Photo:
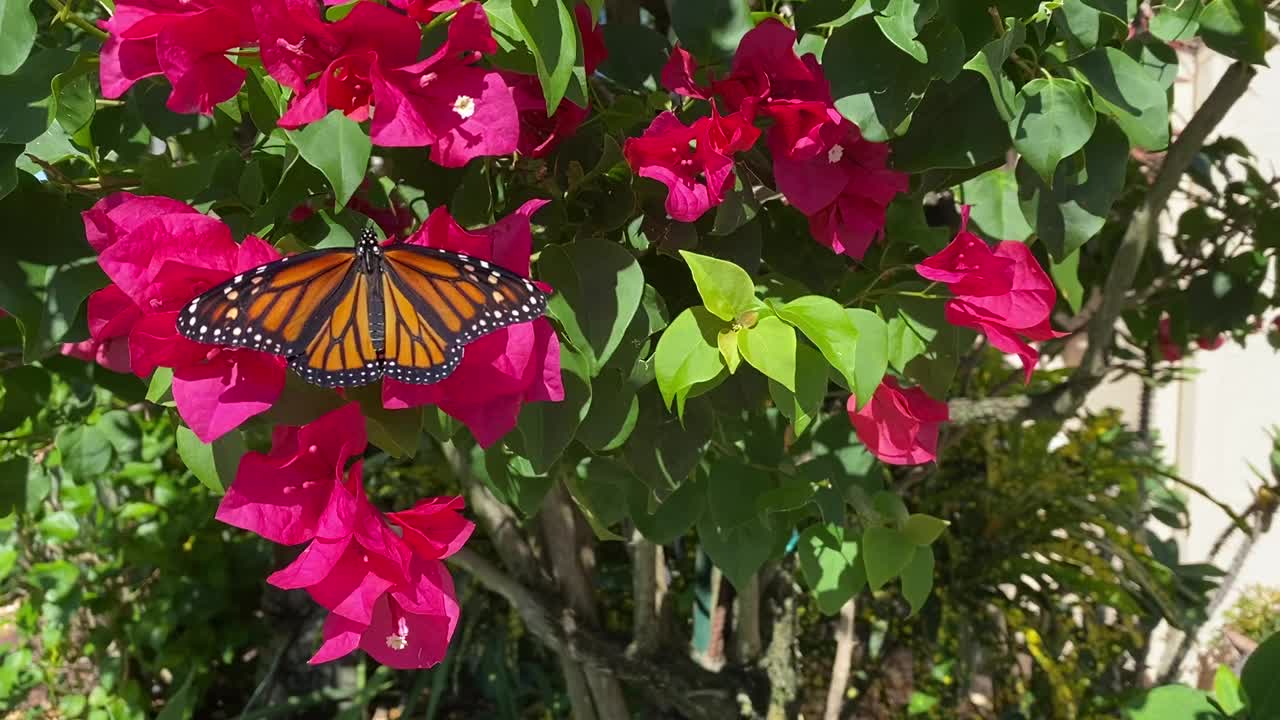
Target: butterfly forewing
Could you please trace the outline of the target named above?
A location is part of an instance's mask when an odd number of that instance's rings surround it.
[[[334,304],[339,300],[339,291],[356,272],[353,252],[341,250],[320,250],[286,257],[239,275],[197,297],[178,314],[177,327],[181,334],[198,342],[247,348],[290,357],[305,352]]]

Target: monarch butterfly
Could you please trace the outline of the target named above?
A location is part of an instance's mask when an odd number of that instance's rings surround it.
[[[316,250],[282,258],[238,275],[194,298],[177,316],[178,331],[185,337],[203,343],[248,348],[287,357],[289,366],[308,382],[325,387],[345,387],[369,384],[385,376],[408,383],[427,384],[443,380],[460,364],[466,344],[490,332],[540,317],[546,310],[547,295],[526,278],[484,260],[449,251],[400,243],[381,247],[371,229],[364,230],[355,248]]]

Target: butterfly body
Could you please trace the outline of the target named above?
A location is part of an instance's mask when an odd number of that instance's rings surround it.
[[[183,336],[201,343],[247,348],[288,357],[290,367],[309,382],[326,387],[347,387],[373,383],[384,376],[410,383],[429,384],[447,377],[461,361],[465,344],[497,329],[538,318],[545,312],[547,295],[526,278],[484,260],[451,251],[398,243],[384,247],[366,230],[354,248],[313,251],[287,257],[242,273],[193,299],[179,314],[176,325]]]

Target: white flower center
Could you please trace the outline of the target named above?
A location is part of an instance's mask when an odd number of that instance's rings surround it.
[[[459,95],[454,102],[452,108],[454,112],[464,119],[468,119],[474,115],[476,108],[476,102],[472,97],[465,95]]]
[[[396,634],[388,635],[385,640],[387,646],[394,650],[404,650],[407,646],[407,637],[409,633],[409,629],[406,621],[403,617],[398,620]]]
[[[837,144],[828,151],[827,155],[829,163],[833,164],[839,162],[842,158],[844,153],[844,149],[842,145]]]

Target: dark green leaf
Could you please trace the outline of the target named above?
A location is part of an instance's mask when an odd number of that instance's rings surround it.
[[[1060,262],[1050,262],[1050,273],[1061,294],[1067,301],[1073,312],[1080,312],[1083,300],[1083,287],[1079,279],[1080,250],[1077,250],[1069,254]]]
[[[1062,159],[1071,156],[1085,146],[1093,133],[1096,122],[1095,112],[1079,82],[1058,78],[1037,78],[1023,86],[1019,93],[1020,103],[1019,112],[1010,123],[1009,130],[1015,147],[1031,167],[1047,182],[1054,177],[1054,172]]]
[[[1266,65],[1265,56],[1269,45],[1264,8],[1261,0],[1209,0],[1199,16],[1200,34],[1206,45],[1220,53],[1236,59],[1255,64]]]
[[[569,489],[576,502],[603,527],[608,527],[626,518],[628,509],[625,499],[633,484],[638,484],[638,480],[622,462],[608,457],[592,457],[584,460],[567,480]]]
[[[1115,48],[1100,48],[1078,58],[1072,63],[1087,79],[1096,92],[1097,109],[1113,117],[1135,145],[1148,150],[1162,150],[1169,143],[1169,106],[1165,90],[1142,66],[1123,52]]]
[[[1149,29],[1153,36],[1166,42],[1186,41],[1199,33],[1199,16],[1203,9],[1202,0],[1165,0],[1150,20]]]
[[[31,0],[0,0],[0,38],[4,38],[4,42],[0,44],[0,75],[9,75],[18,70],[27,58],[34,44],[37,31],[36,20],[30,10]]]
[[[909,516],[903,525],[902,531],[906,538],[918,546],[927,546],[934,542],[949,525],[947,521],[925,514],[916,513]]]
[[[752,28],[748,3],[744,0],[699,0],[695,2],[674,2],[670,9],[672,27],[680,45],[695,55],[714,60],[720,60],[731,56],[737,48],[743,35]]]
[[[262,70],[258,68],[250,68],[247,75],[245,87],[250,117],[259,131],[265,135],[269,134],[276,128],[280,116],[286,111],[287,103],[283,98],[279,84]]]
[[[553,114],[566,93],[576,65],[581,66],[580,45],[577,26],[573,15],[562,0],[511,0],[511,6],[515,25],[535,59],[539,79],[545,98],[547,115]]]
[[[1024,24],[1015,21],[1010,23],[1002,36],[986,44],[979,53],[967,62],[964,67],[979,73],[986,79],[997,111],[1005,123],[1010,122],[1020,111],[1016,88],[1003,70],[1003,65],[1012,55],[1014,51],[1025,44],[1026,33]]]
[[[717,524],[711,512],[704,512],[697,522],[698,535],[701,546],[715,565],[720,568],[726,578],[739,590],[743,589],[772,553],[775,545],[773,530],[761,520],[755,519],[731,529]]]
[[[103,473],[110,466],[114,450],[109,439],[97,426],[63,427],[56,435],[56,445],[62,455],[62,467],[78,479],[90,480]]]
[[[609,56],[600,67],[601,73],[623,86],[635,90],[658,90],[661,71],[666,63],[668,44],[665,38],[650,28],[639,24],[621,23],[608,23],[602,26],[605,43],[610,50]]]
[[[83,262],[73,265],[51,268],[48,272],[42,313],[35,332],[27,331],[24,338],[24,360],[32,362],[47,354],[63,339],[89,295],[107,284],[107,278],[96,262]]]
[[[15,162],[22,156],[25,146],[20,144],[0,144],[0,201],[18,185],[18,175]]]
[[[844,528],[836,524],[815,524],[806,529],[801,535],[796,548],[802,572],[820,610],[827,614],[836,614],[844,604],[860,591],[867,581],[857,540],[845,539]]]
[[[543,251],[538,264],[542,279],[557,289],[549,303],[552,314],[559,321],[570,341],[584,354],[591,376],[595,376],[613,355],[639,307],[644,289],[644,273],[630,252],[617,244],[598,239],[584,239],[566,244],[549,246]]]
[[[757,499],[776,485],[768,473],[730,458],[721,458],[711,465],[708,483],[708,498],[709,516],[722,531],[740,526],[759,519]]]
[[[129,460],[138,453],[142,446],[142,430],[135,416],[126,410],[112,410],[103,414],[95,425],[108,440],[117,453],[122,459]]]
[[[1275,680],[1280,677],[1280,633],[1274,633],[1263,641],[1246,662],[1241,674],[1241,685],[1247,698],[1251,718],[1263,718],[1280,716],[1280,685]]]
[[[27,458],[19,457],[14,457],[0,460],[0,518],[6,517],[17,511],[25,511],[28,506],[28,482],[30,466]]]
[[[0,397],[0,433],[7,433],[21,426],[27,418],[33,417],[44,408],[51,391],[51,382],[49,374],[39,367],[18,367],[4,371],[0,376],[0,389],[4,390]]]
[[[1054,258],[1061,260],[1069,255],[1100,231],[1113,203],[1123,189],[1128,155],[1128,142],[1124,134],[1113,122],[1103,119],[1081,155],[1070,158],[1058,166],[1051,190],[1027,163],[1020,162],[1016,171],[1021,206],[1024,214]]]
[[[650,541],[657,544],[668,544],[683,534],[697,522],[706,510],[706,495],[705,482],[693,480],[684,483],[661,501],[644,482],[632,482],[626,496],[629,513],[638,530]]]
[[[623,447],[628,461],[639,479],[663,497],[685,482],[695,467],[711,437],[714,420],[710,404],[703,398],[696,398],[688,403],[682,422],[663,411],[661,399],[651,388],[640,394],[641,412],[631,439]]]
[[[581,421],[587,415],[592,401],[590,379],[586,361],[582,356],[562,346],[560,358],[565,397],[560,403],[540,402],[526,403],[521,410],[517,427],[518,438],[509,436],[508,441],[515,450],[527,458],[536,473],[547,472],[573,439]]]
[[[863,16],[836,29],[829,39],[823,51],[822,64],[828,76],[837,109],[859,127],[867,138],[874,141],[884,141],[898,134],[907,119],[920,103],[934,75],[929,65],[922,64],[896,47],[884,35],[873,16]]]
[[[891,160],[896,169],[912,172],[941,168],[972,168],[986,166],[1003,158],[1010,145],[1008,124],[1003,120],[989,94],[984,90],[982,78],[974,73],[962,73],[952,83],[935,82],[913,116],[908,131],[892,143],[894,150]]]
[[[592,401],[588,412],[577,432],[577,439],[590,449],[597,452],[606,452],[621,447],[634,430],[639,414],[639,402],[634,385],[619,371],[611,368],[602,370],[592,381]]]
[[[902,591],[910,606],[912,615],[918,613],[928,598],[929,593],[932,587],[935,562],[932,549],[926,545],[916,549],[907,566],[902,570],[901,577]]]
[[[864,531],[862,542],[862,552],[868,582],[871,590],[878,590],[887,582],[898,575],[907,567],[916,551],[916,546],[901,531],[891,528],[872,526]]]
[[[41,136],[53,120],[49,108],[53,78],[71,66],[77,58],[76,53],[63,50],[42,48],[30,53],[23,64],[12,74],[0,74],[0,97],[5,99],[0,105],[0,143],[25,144]]]
[[[1065,0],[1059,10],[1053,14],[1053,22],[1067,38],[1068,52],[1070,56],[1075,56],[1124,37],[1129,25],[1126,20],[1111,13],[1098,9],[1096,0]]]
[[[371,153],[371,142],[358,123],[348,118],[339,110],[334,110],[320,120],[288,134],[304,160],[323,174],[333,188],[335,199],[335,209],[341,209],[363,182]]]
[[[369,441],[393,457],[402,458],[412,458],[418,450],[422,427],[422,410],[418,408],[390,410],[383,407],[380,383],[347,390],[345,398],[358,402],[365,417]]]

